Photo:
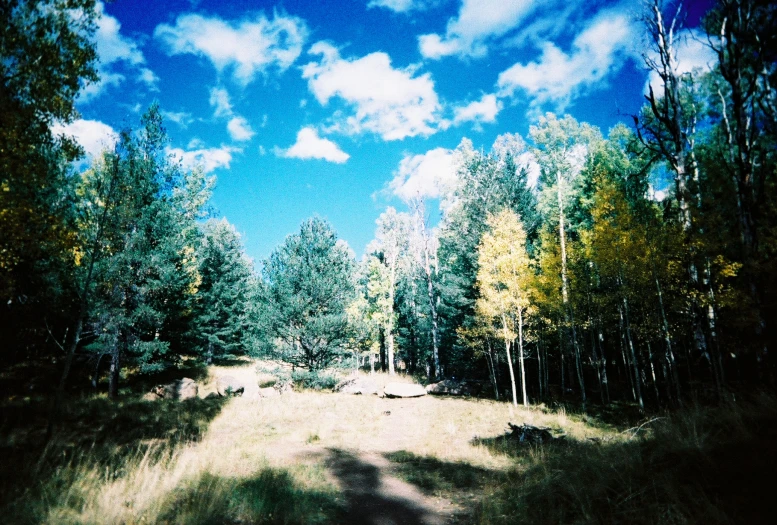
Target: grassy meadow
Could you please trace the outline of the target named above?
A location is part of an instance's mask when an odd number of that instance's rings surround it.
[[[559,407],[534,406],[525,409],[485,399],[437,398],[389,399],[304,390],[262,400],[256,396],[258,386],[271,380],[253,362],[199,371],[199,400],[141,402],[142,385],[124,392],[117,404],[100,395],[71,398],[53,440],[43,446],[47,400],[33,396],[3,398],[1,488],[0,509],[5,523],[341,523],[360,519],[356,510],[381,497],[386,508],[401,507],[404,500],[378,495],[366,485],[399,481],[413,486],[440,520],[455,523],[741,523],[763,521],[773,510],[777,405],[768,395],[715,408],[689,407],[675,414],[640,415],[627,405],[585,414]],[[546,445],[522,445],[506,435],[508,422],[547,427],[559,438]],[[204,399],[219,376],[226,374],[238,377],[248,386],[244,397]],[[406,523],[433,523],[408,509]],[[376,380],[385,384],[389,377],[377,373]]]

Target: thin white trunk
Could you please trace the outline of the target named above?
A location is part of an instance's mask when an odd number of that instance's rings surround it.
[[[519,318],[519,359],[521,371],[521,382],[523,401],[523,405],[528,408],[528,401],[526,387],[526,381],[524,360],[523,337],[523,332],[522,327],[523,323],[522,308],[518,308]]]
[[[517,394],[515,378],[511,354],[510,351],[510,339],[508,335],[508,331],[506,318],[503,313],[502,318],[504,336],[506,353],[511,382],[512,395],[513,405],[517,407]]]

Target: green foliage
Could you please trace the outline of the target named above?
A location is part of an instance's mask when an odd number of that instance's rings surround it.
[[[317,369],[315,370],[295,370],[291,373],[291,377],[294,384],[298,389],[323,390],[330,390],[334,388],[340,380],[337,374],[331,370],[325,370]]]
[[[209,361],[215,358],[225,358],[246,353],[250,343],[248,311],[248,303],[252,296],[253,280],[251,264],[245,257],[239,234],[225,219],[208,221],[202,227],[202,240],[196,255],[199,260],[198,271],[199,282],[196,286],[196,294],[192,327],[195,339],[199,344],[201,353]]]
[[[304,221],[298,234],[288,236],[282,246],[275,250],[263,267],[264,281],[261,316],[266,338],[272,342],[271,351],[284,361],[312,370],[325,368],[347,350],[352,339],[346,309],[354,298],[353,258],[346,244],[337,240],[336,235],[327,222],[317,218]]]
[[[61,334],[68,319],[72,291],[66,279],[72,263],[73,231],[71,203],[73,198],[67,163],[79,155],[79,149],[72,140],[54,134],[50,127],[55,124],[71,122],[77,115],[74,104],[80,85],[97,80],[95,46],[92,39],[96,26],[95,0],[4,0],[0,5],[0,111],[3,120],[0,126],[0,247],[0,303],[7,305],[0,321],[0,331],[6,336],[4,357],[22,357],[45,350],[45,339],[49,337],[46,322],[56,334]]]
[[[758,521],[775,510],[768,486],[752,481],[763,479],[777,464],[777,458],[770,443],[774,436],[775,421],[774,400],[762,400],[713,409],[695,407],[666,418],[656,418],[625,432],[638,438],[605,442],[584,442],[565,440],[536,448],[513,443],[520,464],[488,494],[477,510],[476,523],[699,523],[725,523]]]

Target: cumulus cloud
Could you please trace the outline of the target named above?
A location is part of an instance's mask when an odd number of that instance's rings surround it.
[[[449,20],[444,35],[434,34],[419,35],[419,46],[421,54],[426,58],[435,59],[451,55],[457,55],[461,57],[482,57],[488,53],[487,43],[491,39],[502,36],[514,28],[541,3],[535,0],[463,0],[457,17]]]
[[[239,116],[235,116],[228,122],[227,127],[229,133],[233,140],[238,141],[246,141],[251,139],[255,134],[245,118]]]
[[[453,124],[456,125],[466,122],[485,123],[490,123],[495,121],[497,114],[502,110],[502,104],[494,94],[484,94],[481,98],[466,105],[454,108],[454,117]]]
[[[187,128],[194,120],[191,113],[183,111],[179,112],[175,112],[162,110],[161,113],[164,119],[171,121],[175,123],[183,128]]]
[[[246,141],[251,139],[255,133],[246,119],[239,115],[235,114],[228,92],[224,88],[211,88],[209,101],[214,110],[214,117],[229,119],[227,125],[227,129],[232,139],[236,141]]]
[[[206,57],[220,73],[225,70],[229,70],[234,80],[240,84],[246,85],[252,81],[257,73],[265,73],[272,67],[282,72],[289,68],[299,56],[309,33],[304,21],[299,18],[275,13],[271,21],[262,13],[258,13],[236,22],[226,21],[216,17],[207,17],[196,14],[186,14],[178,17],[175,25],[161,24],[154,30],[154,37],[163,44],[168,54],[193,54]]]
[[[681,75],[690,73],[697,69],[704,71],[710,71],[711,65],[716,62],[717,58],[714,52],[706,43],[706,37],[698,31],[690,30],[684,30],[675,37],[674,44],[677,74]],[[657,72],[651,70],[643,91],[648,94],[648,87],[652,86],[657,97],[661,96],[663,84]],[[658,62],[658,54],[652,50],[646,54],[645,58],[653,62]]]
[[[51,130],[54,135],[63,135],[74,138],[77,143],[81,146],[89,157],[97,157],[104,150],[113,147],[118,139],[118,135],[112,127],[100,121],[80,119],[68,124],[56,124],[52,126]]]
[[[276,148],[275,152],[278,157],[308,159],[319,159],[337,163],[345,163],[351,156],[344,152],[333,141],[320,137],[315,129],[311,127],[305,127],[298,132],[295,144],[287,149]]]
[[[620,12],[606,12],[598,17],[573,40],[570,53],[566,53],[550,42],[544,44],[539,61],[524,64],[517,63],[499,75],[497,84],[500,96],[510,96],[520,89],[532,97],[532,106],[536,107],[546,103],[554,104],[556,110],[561,111],[572,99],[591,87],[605,80],[610,73],[621,67],[626,58],[632,55],[634,51],[629,47],[634,40],[635,30],[628,15]]]
[[[369,8],[379,7],[388,9],[400,13],[405,13],[413,11],[420,11],[425,10],[439,3],[439,0],[370,0],[367,6]]]
[[[219,117],[227,117],[233,114],[232,106],[228,92],[222,88],[211,88],[209,102],[214,109],[214,116]]]
[[[145,66],[145,58],[137,43],[133,40],[121,34],[121,25],[117,19],[105,13],[103,2],[98,2],[95,7],[99,15],[95,35],[95,43],[97,55],[99,59],[98,71],[100,78],[98,82],[85,86],[80,93],[81,101],[88,101],[97,97],[106,91],[109,86],[117,86],[125,80],[125,76],[115,70],[115,66],[120,63],[137,73],[137,81],[144,83],[152,90],[157,90],[156,86],[159,80],[156,74]]]
[[[406,155],[401,161],[393,179],[389,184],[389,188],[392,193],[404,201],[409,201],[415,198],[437,198],[452,190],[457,182],[454,151],[443,148],[436,148],[423,154],[413,155]]]
[[[310,54],[321,56],[319,61],[309,63],[303,67],[303,78],[308,80],[309,89],[321,104],[325,105],[334,97],[340,98],[354,109],[353,115],[338,120],[336,128],[346,133],[372,132],[380,135],[385,140],[396,140],[420,135],[427,136],[435,133],[440,105],[430,73],[417,76],[415,67],[400,69],[392,67],[390,58],[386,53],[376,52],[357,59],[343,59],[335,47],[325,42],[318,42],[311,47]]]
[[[241,151],[240,149],[228,146],[222,146],[218,148],[205,148],[190,150],[184,150],[180,148],[168,148],[167,153],[172,156],[180,162],[185,169],[200,168],[206,173],[209,173],[219,168],[229,168],[232,160],[233,153],[237,153]]]

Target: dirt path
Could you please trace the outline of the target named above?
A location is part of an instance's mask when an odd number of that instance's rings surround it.
[[[392,475],[389,461],[377,454],[357,453],[338,450],[330,450],[326,462],[327,467],[336,479],[346,499],[347,505],[347,521],[353,523],[383,525],[442,525],[449,519],[439,511],[435,502],[423,494],[414,486]]]

